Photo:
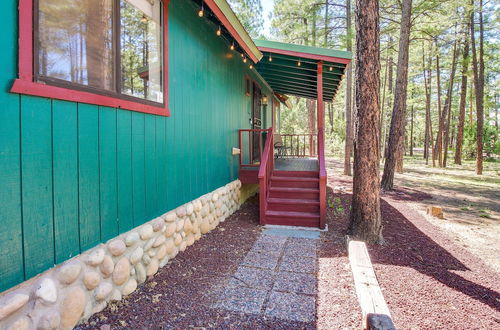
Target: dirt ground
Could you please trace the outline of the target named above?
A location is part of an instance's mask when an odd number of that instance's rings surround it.
[[[427,220],[443,229],[455,240],[457,244],[467,249],[482,259],[492,268],[500,273],[500,162],[484,162],[483,176],[475,175],[475,162],[466,161],[463,165],[449,165],[447,169],[435,168],[426,164],[420,157],[407,157],[405,160],[404,173],[396,175],[395,185],[406,189],[424,192],[430,195],[431,199],[411,203],[413,207],[425,216]],[[445,219],[440,219],[426,215],[426,208],[431,205],[439,206],[443,208]]]

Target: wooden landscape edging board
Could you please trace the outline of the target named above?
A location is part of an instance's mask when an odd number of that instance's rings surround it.
[[[395,329],[391,317],[390,312],[384,298],[376,277],[365,243],[358,241],[350,241],[348,247],[349,259],[355,283],[355,287],[362,313],[362,329],[390,330]]]

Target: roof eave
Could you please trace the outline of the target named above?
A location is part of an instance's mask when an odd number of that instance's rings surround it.
[[[226,0],[204,0],[205,2],[216,16],[229,32],[234,39],[247,54],[254,63],[257,63],[264,56],[257,47],[231,8]]]

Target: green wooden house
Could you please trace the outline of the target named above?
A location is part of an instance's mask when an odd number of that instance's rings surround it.
[[[253,188],[260,189],[261,223],[324,227],[326,176],[324,161],[324,103],[333,100],[351,55],[346,52],[251,39],[225,0],[5,0],[0,3],[1,27],[0,118],[0,292],[0,328],[27,323],[34,328],[56,312],[59,328],[71,328],[82,318],[88,317],[103,300],[116,299],[131,292],[150,275],[234,212]],[[282,136],[275,130],[279,112],[289,95],[318,99],[318,133],[306,136]],[[100,283],[110,283],[113,289],[109,296],[97,298],[89,273],[96,273]],[[151,252],[149,262],[135,260],[139,250]]]

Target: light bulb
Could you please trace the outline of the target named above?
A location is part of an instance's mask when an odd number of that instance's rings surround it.
[[[297,63],[297,64],[300,68],[301,65],[301,63],[300,59]]]
[[[231,43],[230,50],[234,50],[235,49],[234,42],[232,45]]]
[[[249,66],[250,69],[253,69],[253,65],[251,63]]]
[[[219,27],[216,33],[217,36],[221,36],[221,32],[222,34],[221,29],[220,27]]]
[[[331,65],[329,68],[329,71],[332,71],[333,69]]]
[[[247,60],[244,56],[243,61],[245,64],[247,61]]]
[[[269,62],[272,62],[272,58],[270,54],[269,57]]]
[[[204,16],[204,12],[203,9],[201,9],[198,11],[198,15],[199,17],[203,17]]]

